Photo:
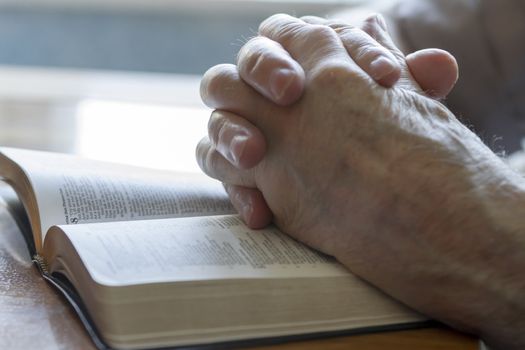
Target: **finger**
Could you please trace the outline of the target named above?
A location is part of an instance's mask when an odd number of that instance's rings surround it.
[[[332,27],[338,33],[341,40],[348,53],[357,64],[379,84],[385,87],[392,87],[398,80],[401,73],[401,66],[397,60],[390,51],[365,32],[359,29],[338,20],[329,19],[313,16],[300,17],[307,23],[325,25]]]
[[[340,64],[348,64],[357,67],[353,61],[349,59],[348,55],[336,33],[331,28],[321,25],[311,25],[297,18],[283,14],[278,14],[270,17],[261,23],[258,31],[261,35],[279,43],[303,68],[307,72],[327,61],[336,62]],[[364,73],[358,68],[357,73]]]
[[[407,55],[406,61],[411,73],[420,86],[425,92],[429,96],[440,99],[445,98],[454,86],[458,78],[458,66],[454,57],[446,51],[438,49],[424,49]]]
[[[205,174],[222,182],[247,187],[256,187],[256,186],[253,170],[239,170],[226,159],[214,148],[209,139],[205,136],[198,144],[196,150],[196,156],[198,164]]]
[[[271,117],[272,113],[265,113],[265,118],[258,118],[258,111],[270,111],[274,108],[274,104],[269,101],[263,96],[242,80],[238,73],[236,66],[231,64],[222,64],[211,68],[205,73],[201,81],[200,89],[201,97],[204,103],[211,108],[229,111],[244,117],[252,123],[260,128],[265,124],[271,122]]]
[[[363,29],[382,45],[388,48],[398,59],[404,69],[402,69],[401,85],[434,98],[443,98],[451,91],[457,80],[458,76],[458,68],[457,63],[454,57],[446,51],[435,49],[431,49],[421,50],[406,56],[397,47],[394,43],[388,32],[386,22],[382,16],[378,14],[374,14],[366,19],[363,24]]]
[[[419,85],[418,83],[411,74],[405,60],[405,56],[401,51],[394,43],[388,32],[386,23],[383,17],[379,14],[374,14],[365,19],[362,25],[363,30],[366,32],[380,44],[389,50],[397,60],[401,67],[401,74],[398,82],[398,86],[420,93],[425,93]]]
[[[329,26],[333,28],[339,35],[348,53],[356,63],[378,83],[386,87],[391,87],[397,82],[401,74],[401,67],[396,57],[387,49],[362,30],[356,27],[332,22]]]
[[[414,90],[425,93],[429,96],[435,98],[443,98],[451,91],[457,80],[458,76],[458,67],[455,58],[446,51],[435,49],[431,49],[421,50],[412,54],[405,56],[394,43],[388,32],[386,23],[383,17],[377,13],[368,17],[363,24],[363,29],[372,37],[382,45],[390,50],[393,55],[397,57],[402,67],[407,66],[402,71],[402,84]]]
[[[239,73],[242,79],[256,90],[276,104],[285,106],[295,103],[303,93],[305,76],[302,68],[279,43],[260,36],[252,39],[245,44],[239,52],[237,60],[237,65]]]
[[[388,32],[387,25],[385,20],[381,14],[372,14],[365,19],[360,28],[368,34],[380,44],[384,47],[388,49],[398,60],[404,62],[405,56],[393,41]]]
[[[208,136],[212,146],[235,167],[241,169],[247,169],[251,168],[260,162],[264,156],[266,149],[266,142],[264,137],[257,127],[252,124],[247,120],[232,113],[224,111],[214,111],[211,116],[208,125]]]
[[[265,200],[261,192],[257,189],[238,186],[227,184],[223,184],[228,194],[233,205],[247,226],[253,229],[258,229],[263,228],[271,223],[272,219],[272,213]]]

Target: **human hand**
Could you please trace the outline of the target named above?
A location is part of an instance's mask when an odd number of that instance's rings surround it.
[[[300,100],[290,106],[277,106],[247,85],[239,76],[235,67],[223,66],[204,80],[204,100],[209,106],[220,109],[213,113],[211,121],[238,118],[256,125],[269,145],[261,162],[250,168],[237,171],[208,144],[201,144],[198,151],[199,164],[207,174],[235,185],[259,189],[272,212],[276,225],[296,239],[335,257],[356,274],[414,308],[450,324],[482,335],[494,343],[523,344],[524,339],[506,325],[518,322],[523,326],[522,280],[511,278],[523,271],[523,239],[514,215],[507,214],[523,206],[525,191],[523,179],[514,174],[469,130],[460,123],[442,104],[426,95],[411,77],[407,68],[402,66],[402,76],[408,78],[387,89],[376,83],[351,57],[339,37],[356,31],[347,27],[336,29],[307,23],[289,16],[272,16],[261,25],[261,34],[278,43],[295,59],[305,73],[304,92]],[[498,233],[498,247],[494,247],[494,233]]]
[[[325,110],[337,109],[345,105],[350,111],[341,110],[346,114],[353,112],[348,105],[362,105],[361,98],[370,98],[374,102],[362,107],[364,114],[369,114],[382,100],[369,97],[371,93],[383,94],[382,99],[390,98],[389,93],[414,95],[429,104],[432,100],[425,96],[424,92],[411,75],[400,51],[394,46],[380,22],[380,17],[372,17],[371,27],[377,41],[390,50],[390,56],[395,56],[400,68],[399,78],[391,89],[382,88],[350,57],[359,55],[364,46],[373,45],[377,48],[377,42],[363,39],[364,32],[356,28],[342,24],[330,23],[331,27],[311,24],[301,20],[275,16],[261,24],[261,34],[260,41],[266,44],[278,43],[282,48],[282,52],[289,52],[295,59],[287,62],[299,66],[298,72],[308,68],[305,81],[311,80],[316,90],[310,93],[310,98],[304,97],[291,106],[278,106],[260,95],[243,81],[234,65],[218,65],[207,72],[202,82],[203,100],[210,107],[220,109],[213,113],[209,128],[217,133],[209,135],[214,144],[220,144],[219,139],[233,139],[226,133],[235,133],[223,124],[234,120],[236,125],[247,123],[269,130],[262,133],[268,138],[272,136],[278,141],[282,143],[283,132],[292,134],[297,131],[290,127],[304,124],[305,132],[317,124],[319,135],[311,135],[312,146],[320,137],[325,137],[335,131],[324,125],[320,125],[319,115],[327,114]],[[265,173],[268,166],[268,158],[239,170],[233,169],[230,163],[218,153],[210,143],[202,142],[198,151],[198,159],[203,170],[210,175],[237,186],[263,189],[258,185],[279,186],[274,179],[259,179],[261,173]],[[351,122],[339,116],[332,116],[330,127],[336,129],[339,123],[342,127]],[[342,153],[335,149],[344,147],[348,140],[340,139],[326,155]],[[334,86],[323,86],[324,91],[317,86],[319,76],[326,80],[328,75]],[[289,150],[295,152],[300,149],[310,149],[309,139],[301,135],[302,145]],[[398,102],[390,106],[385,104],[383,113],[391,115]],[[340,65],[347,68],[336,70],[341,74],[337,77],[330,67]],[[321,41],[331,39],[330,43],[319,47],[315,43],[315,39]],[[286,163],[286,155],[277,154],[273,157]],[[279,197],[274,191],[267,191],[265,200],[270,200],[271,195]],[[441,104],[437,103],[439,114],[448,113]],[[311,101],[319,99],[319,106],[313,106]],[[239,164],[244,162],[234,159],[230,156],[230,160]],[[239,144],[234,138],[233,149]],[[274,207],[281,206],[280,202],[276,200]],[[405,100],[405,96],[400,96],[400,103]],[[360,91],[363,96],[357,96],[356,91]],[[305,124],[306,119],[311,120],[311,124]],[[290,218],[280,218],[288,223]],[[254,145],[240,143],[244,147]],[[293,190],[294,186],[290,186],[286,190]],[[301,158],[304,154],[300,153],[296,157]],[[311,32],[313,39],[306,34]],[[240,71],[249,72],[241,67]],[[354,79],[357,73],[360,79]],[[332,105],[325,103],[329,99]],[[247,152],[230,152],[242,154]],[[294,210],[283,210],[288,213]],[[360,84],[365,86],[359,90]],[[347,82],[341,81],[346,78]]]
[[[453,57],[447,52],[436,49],[421,50],[405,57],[393,43],[386,31],[386,25],[380,16],[372,15],[363,22],[362,31],[355,31],[350,35],[340,36],[353,60],[379,84],[388,88],[395,84],[404,85],[417,89],[418,84],[426,94],[435,98],[444,98],[452,88],[457,78],[457,65]],[[264,37],[257,37],[248,42],[240,51],[238,57],[238,73],[241,79],[271,101],[284,106],[293,104],[301,97],[304,86],[304,73],[301,66],[277,43]],[[256,126],[245,119],[223,114],[220,118],[211,118],[209,126],[209,140],[202,140],[205,145],[212,142],[218,153],[227,159],[233,166],[232,171],[236,172],[240,169],[248,169],[254,166],[263,158],[266,147],[265,139]],[[256,189],[228,184],[223,177],[223,182],[232,202],[248,225],[253,228],[263,227],[270,223],[272,215],[260,192]],[[301,18],[307,23],[325,25],[335,29],[348,26],[344,23],[312,16]],[[224,66],[218,66],[209,71],[203,80],[203,94],[207,94],[206,80]],[[402,72],[409,72],[413,77],[413,81],[405,74],[399,82]]]

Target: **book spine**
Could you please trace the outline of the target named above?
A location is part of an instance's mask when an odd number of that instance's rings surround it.
[[[47,275],[49,275],[49,271],[48,266],[45,261],[43,257],[37,254],[35,254],[32,259],[32,260],[37,266],[42,274]]]

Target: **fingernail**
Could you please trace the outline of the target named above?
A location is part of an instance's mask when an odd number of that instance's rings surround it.
[[[227,153],[227,158],[236,165],[239,165],[240,159],[242,158],[248,137],[245,135],[236,135],[231,140],[229,145],[229,149]]]
[[[370,67],[371,75],[375,80],[379,80],[387,76],[397,69],[397,64],[390,59],[383,56],[379,56],[370,63]]]
[[[280,101],[286,93],[288,89],[292,84],[296,78],[296,72],[290,69],[286,68],[282,68],[276,70],[272,72],[269,79],[270,87],[270,91],[275,100],[276,101]]]

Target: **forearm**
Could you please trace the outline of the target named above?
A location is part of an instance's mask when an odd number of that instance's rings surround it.
[[[339,34],[326,27],[312,25],[285,15],[275,15],[260,26],[262,35],[276,41],[302,64],[306,79],[303,97],[292,106],[280,107],[257,95],[239,80],[236,67],[224,66],[210,70],[203,79],[204,97],[210,107],[235,111],[260,128],[268,145],[264,159],[249,172],[240,171],[227,179],[233,184],[255,186],[262,194],[277,226],[298,240],[335,257],[356,274],[412,307],[432,317],[482,336],[501,348],[518,348],[524,307],[520,297],[524,287],[520,272],[524,270],[525,247],[519,213],[525,209],[523,180],[516,175],[444,106],[424,93],[416,82],[407,78],[388,89],[379,86],[352,60],[352,46],[341,40],[341,33],[361,33],[359,29],[342,26]],[[206,139],[198,157],[204,171],[219,178],[224,165],[209,160],[218,158],[215,146]],[[379,17],[371,17],[369,23],[380,42],[391,44]],[[403,54],[392,47],[405,77],[410,76]]]
[[[412,200],[411,204],[403,203],[404,199],[397,197],[396,202],[390,203],[374,198],[369,201],[386,207],[379,212],[392,214],[383,214],[376,220],[385,222],[389,216],[398,218],[385,224],[370,228],[363,240],[369,240],[363,244],[354,234],[346,254],[337,257],[352,270],[398,299],[434,318],[479,336],[495,349],[521,349],[525,347],[525,244],[525,180],[510,170],[494,155],[480,145],[457,165],[438,162],[434,168],[430,162],[428,154],[413,153],[409,158],[425,165],[409,168],[398,163],[398,168],[405,168],[399,179],[400,192],[407,193],[406,198]],[[412,220],[410,225],[406,225],[407,219],[414,210],[415,205],[421,220]],[[418,178],[426,179],[424,184],[418,182]],[[488,160],[480,153],[489,154]],[[460,177],[456,176],[457,172],[464,172]],[[424,189],[437,189],[430,192]],[[467,164],[466,170],[462,164]]]
[[[523,349],[525,345],[525,271],[525,222],[523,214],[525,210],[525,179],[518,175],[505,171],[500,178],[487,179],[484,186],[480,187],[480,195],[484,204],[485,212],[481,214],[487,224],[480,236],[485,238],[485,244],[480,252],[485,254],[477,254],[473,263],[474,273],[470,281],[470,288],[474,291],[478,289],[478,297],[473,299],[472,312],[474,316],[473,322],[483,338],[496,349]]]

